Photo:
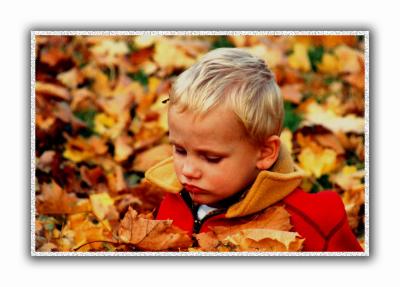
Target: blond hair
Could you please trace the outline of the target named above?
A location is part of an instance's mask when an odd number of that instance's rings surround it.
[[[282,129],[284,116],[283,101],[279,88],[275,81],[272,73],[268,68],[264,61],[238,48],[221,48],[209,52],[196,63],[179,76],[172,87],[170,97],[170,105],[176,105],[183,110],[189,109],[194,112],[202,114],[223,103],[227,103],[243,124],[249,135],[253,139],[260,142],[272,135],[279,135]]]

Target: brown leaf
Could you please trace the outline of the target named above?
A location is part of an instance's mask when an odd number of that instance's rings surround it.
[[[300,237],[298,233],[285,231],[266,229],[245,229],[237,233],[230,235],[223,239],[222,238],[222,243],[226,245],[233,245],[236,251],[257,251],[272,252],[297,251],[301,250],[302,244],[304,240]]]
[[[303,88],[303,84],[293,84],[289,85],[286,85],[281,88],[281,92],[284,99],[295,104],[299,104],[301,101],[303,97],[303,95],[301,92],[301,91]]]
[[[49,184],[44,183],[41,187],[41,194],[36,197],[36,204],[38,213],[43,214],[61,214],[65,213],[68,214],[74,212],[76,209],[77,199],[75,195],[71,194],[67,194],[56,182],[53,181]]]
[[[196,235],[201,251],[212,251],[219,250],[221,246],[232,245],[233,250],[240,251],[253,251],[257,248],[266,251],[273,251],[272,248],[279,249],[275,251],[285,251],[283,247],[275,247],[280,244],[269,241],[277,239],[270,234],[276,234],[272,231],[288,232],[292,227],[290,220],[290,215],[283,206],[274,206],[269,208],[262,213],[256,216],[246,223],[233,223],[228,226],[218,226],[210,227],[211,232],[203,233]],[[259,230],[257,234],[263,234],[267,231],[270,240],[264,241],[259,244],[257,242],[264,238],[259,239],[254,233],[245,230]],[[268,248],[269,244],[274,247]],[[288,234],[286,238],[291,238]]]
[[[192,242],[190,238],[186,233],[172,225],[172,220],[151,220],[138,216],[137,212],[130,207],[122,221],[118,231],[118,236],[122,242],[136,245],[140,249],[151,251],[155,251],[171,249],[187,248],[191,246]]]
[[[69,101],[71,98],[70,94],[67,89],[61,86],[53,84],[41,82],[36,82],[35,85],[35,89],[36,93],[41,93],[41,94],[50,96],[63,100]]]

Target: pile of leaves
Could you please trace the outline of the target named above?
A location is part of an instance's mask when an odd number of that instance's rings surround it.
[[[274,218],[277,212],[282,215],[282,210],[275,211],[266,217],[261,229],[256,226],[226,230],[222,227],[192,238],[173,226],[171,221],[155,221],[153,216],[165,192],[143,180],[144,173],[149,167],[173,154],[168,142],[167,107],[164,102],[175,77],[210,50],[220,47],[240,47],[264,59],[275,75],[285,100],[285,129],[280,137],[290,150],[296,163],[310,175],[302,182],[302,188],[309,192],[318,192],[324,189],[332,189],[340,194],[345,205],[351,227],[362,244],[364,233],[364,49],[364,38],[354,36],[141,36],[35,36],[35,116],[36,196],[35,247],[37,251],[138,251],[142,250],[225,251],[259,250],[270,251],[300,250],[302,242],[298,235],[290,231],[288,221],[277,226]]]

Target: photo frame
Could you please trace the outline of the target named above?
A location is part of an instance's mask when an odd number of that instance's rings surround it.
[[[369,256],[369,31],[31,31],[31,256]],[[273,73],[285,101],[285,121],[280,140],[288,147],[296,165],[308,175],[301,183],[301,188],[312,194],[328,189],[339,194],[346,212],[346,220],[364,251],[282,251],[281,245],[288,247],[292,241],[285,241],[280,237],[245,238],[246,245],[250,240],[260,243],[257,248],[270,248],[272,251],[244,250],[235,232],[220,240],[218,247],[208,251],[186,243],[186,238],[174,230],[172,222],[160,222],[153,218],[166,192],[144,180],[145,172],[152,166],[172,155],[167,136],[168,131],[167,114],[169,92],[174,79],[207,52],[222,47],[240,48],[264,60]],[[161,249],[172,238],[179,243],[172,248]],[[328,237],[334,234],[321,230]]]

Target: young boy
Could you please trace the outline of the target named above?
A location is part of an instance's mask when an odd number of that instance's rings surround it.
[[[169,191],[161,204],[156,219],[172,219],[174,225],[192,234],[206,232],[213,226],[227,226],[250,221],[270,208],[277,205],[283,206],[290,215],[292,230],[298,233],[304,238],[303,251],[363,251],[361,247],[349,228],[343,204],[340,198],[335,192],[327,191],[311,194],[306,193],[298,188],[303,175],[301,171],[295,169],[291,156],[281,143],[279,137],[283,124],[284,114],[282,97],[272,74],[263,61],[242,50],[234,48],[222,48],[211,51],[201,58],[199,62],[181,74],[175,82],[170,95],[168,116],[170,141],[173,146],[173,157],[163,161],[146,171],[146,178],[153,183]]]

